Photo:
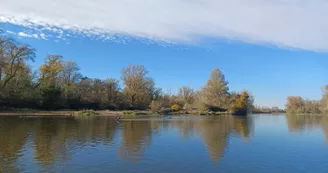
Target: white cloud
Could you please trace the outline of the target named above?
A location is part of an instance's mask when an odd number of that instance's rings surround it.
[[[45,40],[47,40],[47,38],[46,34],[42,33],[40,33],[40,37]]]
[[[38,34],[34,33],[30,33],[34,31],[24,32],[26,31],[22,32],[15,32],[10,30],[6,30],[6,33],[12,35],[16,35],[20,37],[25,37],[29,38],[42,39],[47,40],[47,38],[46,34],[42,33],[42,32]]]
[[[5,32],[12,35],[16,35],[16,33],[12,31],[8,30]]]
[[[32,37],[32,35],[24,33],[25,32],[20,32],[19,31],[18,36],[23,37],[30,37],[28,38]]]
[[[30,34],[22,32],[18,32],[18,34],[17,35],[21,37],[34,38],[38,39],[40,37],[36,34]]]
[[[38,27],[55,32],[63,38],[63,30],[69,30],[75,32],[82,33],[88,36],[96,35],[107,39],[107,34],[117,34],[171,42],[195,42],[207,37],[224,38],[256,43],[267,43],[285,47],[290,47],[311,50],[328,50],[328,22],[326,18],[328,15],[328,0],[91,0],[24,0],[0,0],[0,22],[7,22],[22,25],[26,27]]]

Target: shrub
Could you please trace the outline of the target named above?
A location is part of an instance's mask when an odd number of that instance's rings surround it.
[[[135,116],[138,114],[134,111],[122,111],[122,115],[125,116]]]
[[[152,112],[157,112],[161,110],[163,106],[163,103],[160,101],[155,101],[153,100],[150,105],[150,108]]]
[[[226,109],[214,106],[209,106],[208,104],[207,109],[208,111],[217,112],[225,112],[228,110]]]
[[[248,107],[249,95],[247,91],[243,91],[242,93],[238,95],[238,96],[234,101],[230,109],[230,112],[235,115],[247,115],[248,111]]]
[[[99,113],[93,110],[85,110],[76,112],[75,113],[74,115],[77,116],[92,116],[99,115]]]
[[[172,110],[171,108],[162,108],[160,111],[161,114],[168,114],[173,111]]]
[[[171,107],[172,111],[178,111],[182,110],[181,106],[177,104],[173,104]]]

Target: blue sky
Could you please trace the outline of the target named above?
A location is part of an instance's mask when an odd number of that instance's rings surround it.
[[[138,1],[128,0],[117,1],[111,0],[96,0],[92,1],[82,0],[59,0],[55,2],[48,0],[31,0],[27,2],[19,0],[4,1],[0,7],[0,25],[6,35],[17,39],[22,42],[29,44],[37,50],[37,57],[35,63],[30,64],[36,69],[42,63],[45,55],[54,53],[63,55],[65,59],[71,59],[77,62],[83,74],[90,77],[103,79],[109,77],[120,79],[120,70],[130,64],[142,64],[147,68],[151,77],[155,79],[157,86],[163,88],[165,92],[170,89],[174,92],[180,87],[184,85],[199,89],[205,84],[210,72],[213,68],[218,67],[223,71],[229,83],[230,90],[239,91],[246,89],[252,92],[255,97],[255,103],[262,106],[275,106],[284,107],[287,95],[298,95],[311,99],[321,99],[321,87],[328,84],[328,33],[325,28],[328,28],[328,24],[323,16],[327,15],[328,2],[321,0],[308,1],[284,0],[273,0],[269,1],[255,0],[196,0],[192,1],[178,0],[160,0],[156,1],[142,0]]]

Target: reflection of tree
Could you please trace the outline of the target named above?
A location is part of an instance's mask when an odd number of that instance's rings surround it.
[[[34,135],[35,133],[34,142],[35,158],[42,166],[46,167],[50,166],[54,164],[57,151],[57,147],[64,146],[65,140],[66,139],[63,139],[65,135],[63,129],[62,129],[65,124],[61,123],[63,122],[57,122],[61,120],[54,120],[47,118],[43,118],[41,119],[37,119],[34,127],[35,129]]]
[[[150,145],[151,136],[152,132],[152,128],[151,121],[125,121],[123,125],[121,146],[119,151],[119,155],[123,158],[134,161],[138,161],[140,159],[143,154],[144,150],[146,146]]]
[[[183,139],[189,139],[193,134],[195,124],[193,120],[186,118],[185,119],[175,120],[176,121],[171,121],[171,125],[176,126],[174,127],[178,127],[178,131],[180,135]]]
[[[251,117],[241,117],[225,116],[221,117],[207,120],[196,121],[196,130],[200,132],[201,137],[203,138],[209,152],[211,160],[216,162],[219,161],[224,154],[225,147],[226,147],[229,136],[231,132],[234,132],[241,135],[242,137],[247,138],[249,137],[251,126],[252,124]]]
[[[210,157],[212,161],[219,161],[223,155],[227,141],[229,133],[230,129],[231,131],[230,123],[228,119],[223,118],[219,120],[205,120],[197,121],[196,127],[204,141],[208,150]]]
[[[14,165],[17,160],[21,155],[20,153],[23,148],[26,141],[28,137],[28,131],[29,127],[28,126],[24,121],[20,121],[16,118],[1,118],[0,121],[0,172],[20,172],[20,170]]]
[[[96,118],[81,119],[57,118],[59,119],[46,118],[38,119],[32,124],[35,130],[34,135],[34,141],[35,159],[44,167],[48,167],[54,164],[56,161],[65,162],[70,159],[70,151],[75,147],[79,147],[82,143],[87,144],[94,142],[101,142],[106,144],[112,141],[114,137],[115,130],[117,126],[117,122],[107,117],[94,117]]]
[[[298,116],[286,115],[287,122],[288,128],[290,132],[299,132],[313,128],[318,128],[316,127],[322,128],[323,132],[326,137],[327,142],[328,140],[328,117],[326,116]]]
[[[326,116],[322,118],[321,123],[322,128],[325,135],[326,140],[328,143],[328,117]]]
[[[234,130],[236,133],[241,135],[242,137],[247,139],[249,137],[252,126],[253,128],[252,124],[252,120],[251,117],[237,117],[233,118],[233,123],[234,121],[233,126]]]
[[[115,133],[118,126],[117,122],[114,120],[108,117],[93,117],[95,118],[77,119],[78,125],[76,131],[79,133],[73,134],[77,136],[76,137],[80,142],[84,142],[86,143],[91,141],[95,142],[99,142],[100,141],[107,144],[111,142],[114,138]]]
[[[299,132],[306,129],[312,128],[320,125],[320,119],[323,117],[317,116],[298,116],[286,115],[287,122],[288,128],[290,132]]]
[[[42,168],[49,169],[56,164],[64,164],[69,160],[72,154],[70,152],[83,146],[87,146],[91,143],[101,143],[106,145],[112,142],[115,136],[118,125],[116,121],[107,117],[96,117],[92,118],[47,118],[25,119],[21,121],[16,118],[10,119],[0,118],[0,158],[2,162],[0,162],[1,171],[10,172],[19,172],[16,161],[21,156],[19,152],[23,150],[27,139],[31,140],[34,151],[33,155],[35,160]],[[150,144],[152,137],[155,133],[173,128],[176,128],[182,137],[186,139],[198,133],[203,140],[208,150],[210,157],[213,161],[219,161],[223,155],[229,136],[233,132],[239,134],[244,137],[248,137],[250,132],[250,123],[249,118],[237,118],[228,116],[210,118],[200,117],[161,120],[129,121],[122,121],[120,127],[122,128],[121,139],[121,145],[118,153],[122,158],[137,162],[143,155],[145,150]],[[31,133],[29,139],[29,132]]]
[[[192,136],[194,132],[198,133],[202,137],[210,155],[211,160],[215,161],[219,161],[222,156],[223,156],[225,148],[226,147],[228,138],[231,132],[235,132],[236,134],[240,135],[245,138],[248,138],[250,133],[252,124],[251,117],[241,117],[225,116],[220,117],[214,117],[210,118],[202,117],[198,117],[191,119],[188,118],[184,119],[180,119],[169,121],[173,127],[179,128],[178,130],[183,139],[188,139],[188,137]]]

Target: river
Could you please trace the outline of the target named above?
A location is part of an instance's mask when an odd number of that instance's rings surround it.
[[[183,173],[206,172],[224,173],[228,172],[237,173],[328,173],[328,117],[309,117],[261,114],[244,117],[222,116],[217,117],[205,116],[181,116],[117,121],[109,117],[80,118],[68,117],[0,117],[0,172],[69,172],[87,172],[104,172]]]

